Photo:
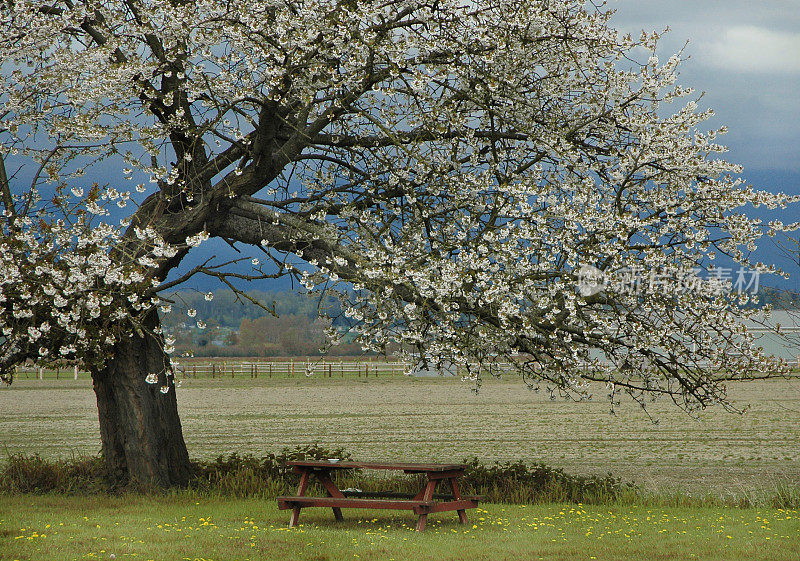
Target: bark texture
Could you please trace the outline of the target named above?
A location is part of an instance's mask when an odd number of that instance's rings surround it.
[[[178,414],[175,388],[172,377],[165,375],[165,366],[169,360],[158,341],[151,335],[134,335],[116,343],[114,355],[102,369],[92,373],[94,390],[97,400],[103,456],[109,476],[116,484],[166,488],[187,485],[190,472],[189,459]],[[158,373],[158,384],[148,384],[145,379],[148,373]],[[158,324],[155,312],[148,319],[150,329]],[[167,393],[160,392],[163,385],[170,389]]]

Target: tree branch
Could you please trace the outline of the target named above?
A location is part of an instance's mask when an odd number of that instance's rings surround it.
[[[9,214],[9,224],[13,224],[13,221],[16,217],[16,210],[10,188],[9,180],[5,165],[5,159],[4,155],[0,154],[0,200],[2,200],[4,208]]]

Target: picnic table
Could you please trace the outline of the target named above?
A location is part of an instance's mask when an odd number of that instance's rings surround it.
[[[424,530],[429,513],[456,510],[461,524],[467,524],[466,508],[477,508],[480,497],[462,497],[457,480],[462,476],[466,466],[461,464],[429,464],[316,460],[312,461],[292,461],[288,463],[301,477],[296,496],[277,497],[279,510],[292,509],[289,527],[295,527],[298,523],[301,509],[309,507],[331,507],[337,521],[343,520],[341,508],[394,509],[411,510],[419,516],[416,528],[419,532]],[[424,474],[426,478],[423,488],[415,495],[392,492],[364,492],[350,489],[340,490],[330,477],[331,472],[354,469],[397,470],[409,474]],[[327,497],[314,497],[305,495],[311,474],[316,477],[327,492]],[[441,482],[448,484],[452,495],[435,495],[436,486]]]

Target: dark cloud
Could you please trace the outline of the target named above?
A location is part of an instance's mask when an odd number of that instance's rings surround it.
[[[800,25],[800,6],[796,0],[769,0],[758,2],[750,0],[611,0],[606,5],[617,12],[615,19],[626,26],[662,28],[667,25],[675,29],[691,26],[708,29],[720,28],[738,24],[769,27],[773,29],[791,32],[797,30]]]
[[[701,105],[714,108],[717,115],[710,126],[727,125],[731,132],[724,140],[731,148],[730,159],[743,164],[746,168],[800,171],[800,104],[797,100],[800,86],[800,3],[796,0],[778,0],[759,2],[732,0],[681,0],[666,2],[662,0],[612,0],[607,6],[615,10],[614,24],[623,31],[660,30],[669,27],[670,31],[662,40],[660,55],[665,58],[688,43],[683,54],[690,58],[683,64],[680,82],[705,93]]]

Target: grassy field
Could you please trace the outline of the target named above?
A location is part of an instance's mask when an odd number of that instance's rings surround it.
[[[732,560],[795,561],[800,543],[800,512],[792,510],[754,510],[744,509],[608,507],[569,505],[514,506],[492,505],[469,511],[469,524],[460,526],[453,512],[430,516],[427,532],[417,534],[411,513],[389,516],[383,511],[345,510],[345,521],[336,524],[327,508],[303,511],[301,528],[286,529],[287,512],[278,510],[274,501],[202,499],[184,493],[164,498],[124,497],[87,498],[83,497],[0,496],[0,558],[7,560],[39,560],[128,559],[133,560],[164,559],[203,560],[294,559],[299,561],[480,560],[582,560]]]
[[[655,426],[635,404],[624,404],[613,417],[601,389],[595,401],[580,403],[554,401],[528,390],[519,380],[488,381],[476,395],[467,384],[452,379],[300,377],[289,379],[184,380],[177,391],[184,431],[192,457],[207,458],[230,452],[261,454],[316,441],[330,448],[342,446],[359,459],[451,461],[476,456],[484,463],[509,460],[541,461],[577,474],[610,472],[650,489],[662,491],[676,488],[700,494],[711,491],[720,495],[752,493],[800,480],[800,381],[770,381],[730,387],[736,402],[752,406],[745,415],[730,414],[717,407],[702,413],[699,419],[690,418],[667,402],[654,404],[650,411],[660,422]],[[99,449],[96,407],[89,380],[20,380],[0,391],[0,461],[11,452],[38,453],[49,458],[98,453]]]

